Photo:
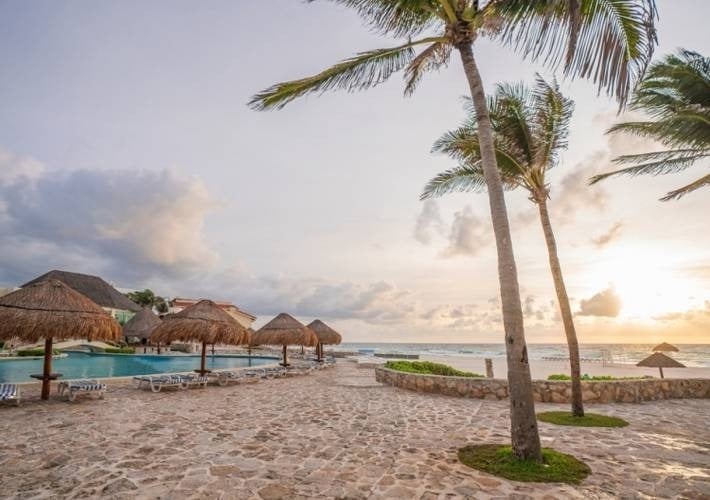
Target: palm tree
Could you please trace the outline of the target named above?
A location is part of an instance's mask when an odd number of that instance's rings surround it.
[[[393,47],[361,52],[313,76],[277,84],[255,95],[249,103],[256,110],[277,109],[303,95],[337,89],[349,91],[364,90],[384,82],[394,73],[403,70],[406,79],[405,94],[411,95],[424,74],[447,64],[454,49],[459,53],[469,87],[477,119],[482,161],[489,199],[497,252],[510,396],[512,449],[517,458],[541,461],[541,451],[534,406],[518,281],[502,184],[497,166],[492,132],[483,83],[473,52],[473,43],[478,37],[488,36],[517,49],[532,60],[539,60],[550,66],[562,65],[567,76],[590,78],[598,84],[599,90],[614,95],[624,104],[634,80],[643,73],[656,43],[654,23],[656,12],[655,0],[330,0],[356,10],[370,28],[382,34],[407,40]]]
[[[149,289],[144,289],[146,290],[129,292],[125,294],[131,300],[144,307],[155,308],[160,313],[164,313],[168,312],[168,307],[164,298],[160,296],[156,296],[153,291]]]
[[[530,200],[537,205],[548,251],[549,261],[569,349],[572,386],[572,415],[584,416],[582,397],[579,349],[573,318],[557,252],[556,243],[550,220],[547,204],[550,190],[546,180],[546,173],[558,163],[560,151],[566,149],[569,124],[573,110],[573,102],[562,95],[556,82],[550,84],[538,76],[533,90],[521,85],[499,84],[494,95],[488,102],[494,136],[496,159],[504,187],[514,189],[519,187],[528,191]],[[435,144],[433,150],[447,154],[459,162],[459,166],[441,173],[427,183],[421,196],[422,200],[440,196],[453,192],[483,191],[486,187],[474,109],[469,109],[469,117],[462,127],[444,134]]]
[[[710,156],[710,59],[695,52],[681,49],[677,54],[670,55],[651,65],[646,76],[635,91],[630,104],[632,109],[644,112],[652,118],[648,121],[628,122],[615,125],[609,132],[626,132],[658,141],[669,150],[620,156],[612,160],[619,165],[634,165],[596,176],[591,179],[592,184],[613,176],[659,175],[679,172]],[[668,193],[660,199],[666,201],[679,198],[702,187],[710,185],[710,173],[691,183]]]

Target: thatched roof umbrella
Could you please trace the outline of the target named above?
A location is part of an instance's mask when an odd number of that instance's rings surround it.
[[[658,367],[660,372],[660,377],[664,379],[663,368],[682,368],[686,366],[666,355],[659,352],[656,352],[638,363],[636,366],[645,367]]]
[[[336,331],[320,320],[316,319],[306,326],[315,332],[318,338],[317,355],[317,360],[322,362],[323,354],[323,345],[326,344],[333,345],[342,343],[342,336]]]
[[[678,348],[670,344],[664,342],[656,346],[651,350],[654,352],[679,352]]]
[[[88,298],[58,280],[49,280],[31,284],[7,295],[0,297],[0,339],[5,340],[16,337],[24,341],[34,343],[44,338],[45,342],[41,397],[46,400],[49,396],[50,381],[58,377],[51,373],[52,348],[53,339],[61,340],[81,338],[90,340],[101,340],[116,341],[120,339],[121,329],[119,323],[100,307]]]
[[[288,366],[287,351],[287,345],[298,345],[311,347],[315,347],[318,343],[318,339],[315,333],[310,329],[291,316],[285,313],[281,313],[274,318],[254,333],[252,341],[253,345],[279,345],[283,346],[283,359],[282,366]]]
[[[169,343],[173,341],[200,342],[202,345],[200,370],[195,370],[202,375],[208,372],[205,366],[207,344],[225,344],[238,345],[247,343],[247,334],[246,329],[227,313],[210,300],[202,300],[177,313],[167,315],[153,332],[151,340],[157,342]]]
[[[134,337],[148,340],[157,326],[161,324],[160,318],[149,308],[144,308],[131,318],[127,323],[123,325],[123,336],[127,338],[130,337]]]

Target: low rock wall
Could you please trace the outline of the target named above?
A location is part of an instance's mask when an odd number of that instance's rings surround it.
[[[634,380],[600,381],[582,381],[583,401],[591,403],[636,402],[665,399],[710,398],[710,379],[640,379]],[[377,366],[375,372],[377,381],[386,384],[414,391],[462,397],[497,400],[508,398],[508,380],[496,379],[440,376],[436,375],[424,375],[401,372]],[[571,383],[566,381],[533,380],[534,399],[540,402],[569,403],[571,395]]]

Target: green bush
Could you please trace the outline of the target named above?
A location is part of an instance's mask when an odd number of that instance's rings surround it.
[[[467,377],[475,377],[480,378],[484,376],[482,375],[470,372],[466,372],[458,370],[447,365],[425,361],[389,361],[385,364],[385,368],[410,373],[448,376]]]
[[[105,354],[106,353],[117,354],[134,354],[136,349],[128,347],[126,348],[108,348],[104,349]]]
[[[44,356],[44,349],[40,348],[34,349],[27,349],[16,351],[16,355],[20,357],[35,357]],[[57,355],[62,352],[57,349],[53,349],[53,355]]]
[[[580,380],[585,381],[601,381],[624,380],[635,380],[640,379],[653,378],[648,376],[622,377],[617,377],[606,375],[598,375],[592,376],[585,374],[580,377]],[[571,380],[571,376],[564,374],[553,374],[548,376],[547,380],[554,381],[567,381]]]

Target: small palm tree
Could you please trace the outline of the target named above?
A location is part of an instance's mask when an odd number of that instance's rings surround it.
[[[628,122],[615,125],[609,132],[626,132],[658,141],[670,149],[654,152],[619,156],[613,161],[621,165],[634,165],[592,177],[591,184],[613,176],[659,175],[680,172],[710,156],[710,59],[692,51],[681,50],[676,54],[667,56],[662,60],[651,65],[646,76],[634,93],[630,104],[632,109],[644,112],[652,118],[648,121]],[[710,185],[710,173],[687,185],[667,193],[661,200],[666,201],[679,198],[702,187]]]
[[[546,180],[547,171],[557,165],[560,152],[566,148],[569,125],[573,110],[573,102],[562,95],[556,82],[551,84],[538,76],[533,90],[523,85],[498,84],[494,95],[488,102],[493,130],[497,162],[503,184],[509,189],[522,188],[528,191],[530,200],[537,205],[548,251],[549,261],[569,349],[572,386],[572,413],[576,416],[584,416],[582,397],[579,348],[574,322],[564,281],[547,205],[550,190]],[[482,191],[486,188],[474,109],[468,109],[469,117],[462,127],[444,134],[435,144],[433,150],[447,154],[459,162],[459,166],[441,173],[427,183],[421,196],[422,200],[440,196],[453,192]]]
[[[567,76],[589,78],[598,84],[599,90],[615,96],[624,103],[635,80],[643,74],[656,44],[654,23],[656,16],[655,0],[330,0],[358,11],[371,29],[382,34],[404,39],[399,45],[359,53],[313,76],[276,84],[255,95],[249,103],[255,110],[277,109],[304,95],[332,90],[354,91],[368,89],[385,81],[396,72],[405,71],[405,95],[411,95],[425,73],[447,65],[454,50],[458,53],[465,73],[477,119],[483,169],[489,197],[492,223],[496,243],[510,395],[511,441],[515,457],[542,461],[541,450],[534,405],[518,280],[502,183],[496,161],[495,149],[483,81],[474,56],[473,45],[477,38],[487,36],[513,47],[529,58],[553,66],[562,65]]]

